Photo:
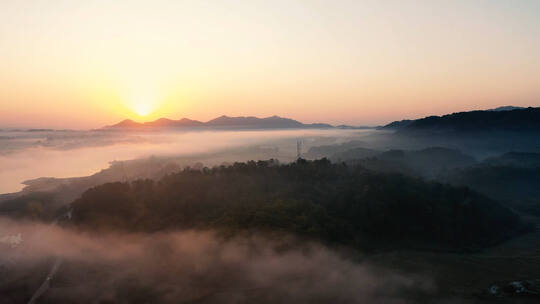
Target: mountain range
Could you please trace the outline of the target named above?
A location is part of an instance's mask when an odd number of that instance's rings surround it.
[[[245,117],[230,117],[224,115],[205,122],[183,118],[178,120],[174,120],[166,118],[161,118],[154,121],[141,123],[128,119],[122,121],[116,124],[104,127],[107,129],[133,129],[137,130],[142,129],[182,128],[199,129],[205,128],[218,129],[330,129],[334,128],[345,129],[360,129],[369,127],[356,127],[344,125],[336,126],[323,123],[319,123],[305,124],[293,119],[274,116],[263,118],[259,118],[251,116]]]
[[[507,106],[492,109],[453,113],[441,116],[430,116],[418,119],[396,121],[380,127],[378,129],[402,132],[416,132],[421,131],[434,132],[451,132],[490,131],[503,131],[536,132],[540,131],[540,108]],[[224,129],[228,130],[271,129],[365,129],[373,127],[341,125],[335,126],[324,123],[318,123],[306,124],[293,119],[276,116],[261,118],[252,116],[242,117],[232,117],[224,115],[205,122],[184,118],[177,120],[162,118],[153,121],[140,123],[129,119],[124,120],[116,124],[107,126],[102,129],[111,130],[118,129],[127,130],[158,129]]]

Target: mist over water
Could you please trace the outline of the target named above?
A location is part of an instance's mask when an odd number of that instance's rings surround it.
[[[305,149],[316,142],[336,141],[365,136],[374,131],[354,130],[281,130],[277,131],[226,131],[184,132],[145,132],[141,133],[129,132],[73,131],[43,131],[39,132],[17,131],[0,131],[0,193],[7,193],[19,191],[25,186],[21,182],[41,177],[67,177],[88,176],[108,167],[111,161],[129,160],[152,156],[167,157],[207,154],[222,150],[262,145],[276,149],[276,156],[287,162],[296,158],[296,140],[301,139]]]

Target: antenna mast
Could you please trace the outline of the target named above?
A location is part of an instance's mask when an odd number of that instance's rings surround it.
[[[300,159],[301,157],[302,142],[299,138],[297,141],[297,159]]]

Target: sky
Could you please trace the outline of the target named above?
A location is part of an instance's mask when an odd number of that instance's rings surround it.
[[[149,1],[1,0],[0,8],[0,127],[96,128],[128,118],[143,122],[165,116],[174,119],[185,117],[205,121],[221,115],[262,117],[276,115],[293,118],[307,123],[318,122],[359,125],[376,125],[400,119],[509,105],[540,106],[540,1],[532,0],[496,1],[379,0],[375,1],[175,1],[157,0]]]

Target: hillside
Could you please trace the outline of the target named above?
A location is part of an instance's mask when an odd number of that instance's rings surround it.
[[[509,152],[499,156],[487,158],[484,162],[489,165],[508,166],[520,167],[529,168],[533,168],[540,167],[540,153],[520,152]]]
[[[496,199],[517,210],[535,215],[540,216],[540,175],[540,166],[525,166],[521,163],[514,163],[506,162],[507,158],[504,157],[505,162],[493,162],[489,160],[481,164],[471,167],[458,169],[450,172],[443,181],[456,186],[466,186],[487,196]]]
[[[479,132],[502,131],[535,132],[540,131],[540,108],[530,108],[518,109],[493,110],[462,112],[450,114],[442,116],[432,116],[410,121],[392,122],[381,129],[386,129],[395,130],[399,132],[412,132],[425,131],[440,132],[451,131],[460,133],[463,132]]]
[[[90,189],[73,203],[73,222],[82,230],[119,230],[144,232],[176,229],[211,228],[232,232],[241,231],[257,231],[286,232],[335,244],[342,244],[364,249],[389,248],[417,248],[433,250],[460,250],[485,247],[501,241],[519,231],[524,227],[517,215],[494,201],[465,188],[455,188],[394,174],[376,174],[359,167],[332,164],[326,159],[310,162],[302,160],[288,165],[278,165],[271,161],[237,163],[230,167],[198,170],[185,170],[165,177],[157,182],[142,180],[131,183],[110,183]]]

